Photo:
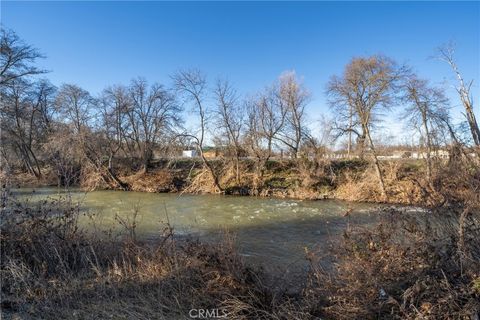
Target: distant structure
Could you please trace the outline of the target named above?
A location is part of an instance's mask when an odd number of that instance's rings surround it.
[[[182,157],[187,158],[193,158],[198,156],[196,150],[183,150],[182,153]]]
[[[391,160],[414,159],[423,159],[427,157],[427,153],[423,151],[417,151],[395,150],[391,150],[389,151],[383,152],[383,154],[378,155],[378,159],[383,160]],[[326,153],[322,156],[323,158],[332,159],[358,158],[358,155],[350,156],[342,151]],[[442,149],[437,150],[431,152],[429,156],[433,158],[444,159],[449,159],[449,151]]]
[[[434,157],[442,159],[449,159],[450,154],[449,153],[447,150],[435,150],[437,151],[432,151],[430,154],[431,157]],[[426,158],[427,154],[426,152],[412,152],[410,158],[415,159],[422,159]]]

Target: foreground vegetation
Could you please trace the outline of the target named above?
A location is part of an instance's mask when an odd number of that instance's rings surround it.
[[[265,267],[248,265],[236,251],[231,237],[227,235],[222,243],[208,244],[175,236],[171,227],[167,225],[156,241],[146,243],[135,240],[134,225],[125,224],[125,237],[115,238],[108,234],[88,234],[77,227],[79,207],[68,200],[27,204],[18,202],[5,191],[2,196],[1,243],[2,317],[20,319],[38,318],[49,319],[188,319],[191,309],[218,309],[230,319],[374,319],[477,319],[480,310],[480,168],[463,162],[453,163],[440,173],[433,191],[427,194],[443,200],[424,214],[400,209],[387,209],[380,213],[382,218],[377,225],[364,230],[350,225],[340,241],[305,252],[310,268],[301,280],[282,277]],[[442,174],[450,177],[449,181],[442,179]]]

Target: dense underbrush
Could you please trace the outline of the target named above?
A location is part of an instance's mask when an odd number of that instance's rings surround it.
[[[240,162],[238,178],[234,163],[221,160],[212,161],[224,194],[303,199],[321,199],[330,198],[360,202],[383,202],[413,205],[425,205],[427,197],[430,205],[436,206],[443,200],[437,197],[435,186],[443,184],[437,180],[444,180],[446,163],[438,163],[438,167],[443,169],[435,173],[436,182],[432,183],[426,179],[424,164],[421,160],[403,160],[382,162],[382,169],[388,198],[383,197],[378,185],[378,179],[373,167],[367,162],[358,159],[344,160],[328,160],[314,161],[306,159],[290,160],[272,160],[267,162],[260,176],[255,167],[255,163],[249,159],[244,159]],[[121,164],[115,169],[119,174],[119,178],[129,190],[142,192],[219,193],[209,170],[203,168],[201,162],[195,159],[181,160],[159,160],[153,164],[148,172],[134,170]],[[45,168],[43,177],[39,180],[23,172],[0,173],[0,181],[4,184],[16,187],[49,185],[57,186],[68,180],[86,190],[112,189],[102,179],[101,175],[92,168],[86,166],[75,174],[76,179],[64,179],[49,168]]]

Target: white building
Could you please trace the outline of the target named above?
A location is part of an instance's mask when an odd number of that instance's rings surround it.
[[[195,150],[183,150],[182,153],[182,157],[186,158],[190,158],[197,157],[197,151]]]

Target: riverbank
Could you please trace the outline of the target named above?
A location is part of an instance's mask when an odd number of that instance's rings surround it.
[[[305,264],[303,251],[305,247],[314,248],[319,243],[323,243],[340,238],[348,223],[368,227],[377,221],[379,209],[386,205],[356,203],[334,200],[310,201],[273,198],[229,196],[204,194],[200,195],[168,193],[127,192],[107,190],[84,192],[78,188],[69,190],[47,187],[12,190],[12,196],[32,203],[64,197],[68,197],[79,204],[82,210],[92,214],[79,218],[79,227],[89,230],[110,230],[114,235],[123,231],[117,221],[135,221],[137,239],[142,240],[156,239],[160,230],[164,228],[163,223],[168,219],[178,234],[198,237],[203,242],[215,243],[221,240],[225,230],[234,233],[239,252],[249,262],[262,264],[267,261],[278,266],[302,269]],[[420,212],[424,211],[416,208],[409,208]]]
[[[424,191],[426,183],[422,161],[403,160],[399,161],[385,161],[382,165],[384,172],[388,198],[383,198],[379,189],[374,170],[367,162],[356,160],[328,161],[321,162],[299,161],[295,162],[287,160],[277,161],[269,161],[260,179],[255,171],[253,162],[245,160],[240,163],[240,174],[238,180],[232,165],[221,161],[214,162],[224,194],[235,195],[317,200],[322,199],[334,199],[358,202],[386,202],[394,204],[415,205],[425,205]],[[160,160],[153,163],[148,171],[136,171],[125,165],[118,165],[119,179],[127,184],[132,191],[148,192],[211,193],[218,193],[211,176],[199,161],[191,160],[166,161]],[[38,179],[26,173],[16,172],[7,176],[3,174],[1,179],[4,184],[7,180],[10,185],[17,187],[57,186],[60,180],[51,168],[45,167],[43,177]],[[112,189],[94,172],[83,170],[75,180],[75,184],[88,190]]]
[[[304,251],[309,267],[307,273],[301,280],[280,277],[269,269],[249,264],[239,255],[230,235],[214,245],[178,237],[168,223],[155,241],[143,242],[136,239],[133,224],[124,224],[124,237],[115,238],[105,232],[92,237],[77,227],[79,208],[66,199],[40,202],[36,205],[5,197],[1,223],[1,273],[2,279],[1,312],[4,319],[189,319],[200,310],[207,310],[231,319],[349,319],[353,318],[430,319],[475,319],[480,311],[480,278],[477,271],[480,261],[480,221],[473,215],[466,217],[465,237],[459,240],[459,208],[451,207],[431,211],[423,218],[405,211],[389,209],[381,213],[382,221],[369,228],[349,226],[342,240],[334,245],[322,243],[318,250]],[[330,260],[329,268],[323,263],[325,255]]]
[[[229,237],[213,244],[177,237],[169,224],[151,241],[143,242],[136,239],[135,220],[122,219],[118,221],[125,229],[123,237],[117,238],[107,231],[93,235],[84,233],[78,224],[79,207],[67,201],[46,201],[23,203],[4,195],[0,221],[1,233],[2,318],[9,319],[112,319],[158,318],[163,319],[189,319],[193,310],[215,310],[228,319],[350,319],[354,318],[425,319],[477,319],[480,312],[480,216],[480,168],[470,162],[452,161],[434,173],[430,185],[422,185],[425,199],[442,199],[423,214],[390,208],[379,212],[380,222],[368,227],[348,223],[341,239],[331,243],[318,239],[318,249],[303,251],[308,267],[302,280],[281,277],[267,267],[250,264],[244,260]],[[194,167],[189,186],[208,177]],[[354,168],[363,179],[357,180],[367,185],[368,169]],[[144,175],[159,176],[154,170],[137,178],[147,186],[153,184]],[[406,167],[395,170],[397,179],[408,172]],[[294,173],[300,176],[298,169],[292,169],[286,180],[294,179]],[[268,174],[284,174],[289,171],[283,168]],[[348,173],[355,178],[354,171],[343,169],[335,172]],[[337,189],[349,183],[338,183],[341,175],[337,174]],[[418,173],[411,178],[422,181]],[[124,177],[135,175],[127,172]]]

